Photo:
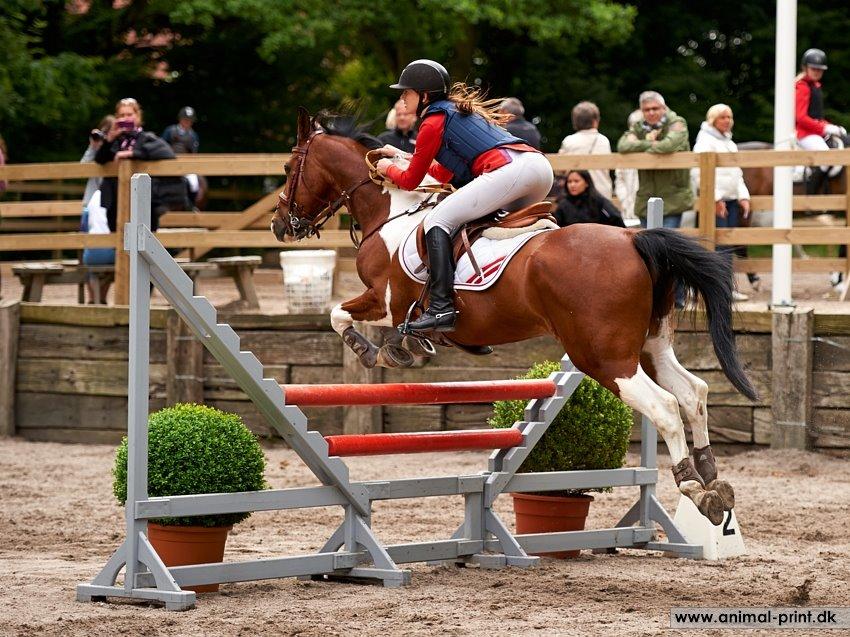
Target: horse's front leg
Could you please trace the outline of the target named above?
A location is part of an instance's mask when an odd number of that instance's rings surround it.
[[[333,328],[342,338],[344,342],[357,356],[363,366],[370,369],[376,366],[392,368],[411,366],[415,361],[411,353],[394,343],[387,343],[381,346],[375,344],[353,326],[354,321],[361,321],[373,323],[380,323],[386,321],[388,313],[380,297],[371,287],[360,296],[335,306],[331,312],[331,323]]]

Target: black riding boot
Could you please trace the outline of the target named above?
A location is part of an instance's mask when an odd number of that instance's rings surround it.
[[[426,234],[426,244],[430,266],[430,300],[428,308],[418,319],[409,323],[407,328],[411,331],[422,332],[430,331],[446,332],[454,330],[456,314],[453,299],[453,290],[455,266],[453,259],[451,238],[444,230],[438,227],[433,227]]]

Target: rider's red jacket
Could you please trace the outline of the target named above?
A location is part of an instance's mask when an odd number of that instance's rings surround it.
[[[405,190],[412,190],[420,184],[426,173],[442,183],[448,183],[452,177],[452,172],[437,162],[435,158],[441,146],[445,123],[445,114],[438,114],[425,118],[420,126],[416,141],[416,148],[407,170],[403,171],[396,166],[389,166],[387,175],[393,183]],[[492,171],[510,162],[510,157],[503,149],[513,149],[525,152],[538,152],[527,144],[510,144],[481,153],[475,160],[472,166],[472,173],[476,177],[484,173]]]
[[[824,119],[815,119],[809,113],[811,101],[811,96],[813,85],[818,91],[821,87],[821,82],[813,82],[804,76],[796,82],[795,89],[795,117],[797,138],[801,139],[809,135],[814,135],[823,136],[824,132],[824,128],[829,122]]]

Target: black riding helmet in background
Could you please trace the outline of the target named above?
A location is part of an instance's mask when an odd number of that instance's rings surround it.
[[[420,115],[424,107],[422,95],[426,93],[430,95],[430,100],[434,101],[447,95],[451,82],[449,74],[445,67],[437,62],[427,59],[419,59],[408,64],[401,73],[398,82],[389,87],[393,89],[404,90],[408,89],[416,91],[420,96],[420,101],[416,115]]]
[[[802,57],[801,62],[801,66],[808,66],[817,69],[825,70],[828,69],[825,51],[814,48],[810,49],[806,50]]]

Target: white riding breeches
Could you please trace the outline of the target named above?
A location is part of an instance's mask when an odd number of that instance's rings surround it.
[[[545,199],[553,184],[553,172],[550,164],[544,155],[534,152],[523,152],[506,149],[511,157],[511,162],[491,172],[480,175],[441,201],[424,219],[424,229],[427,233],[432,227],[440,227],[450,235],[461,225],[484,216],[498,209],[514,211]]]
[[[802,149],[807,150],[819,151],[824,150],[830,150],[830,149],[825,139],[821,136],[812,134],[804,137],[798,140],[798,144]],[[829,170],[830,166],[821,166],[821,169],[825,172]]]

